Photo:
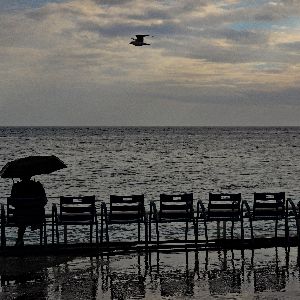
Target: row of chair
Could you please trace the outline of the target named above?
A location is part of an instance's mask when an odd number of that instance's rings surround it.
[[[157,243],[160,238],[159,223],[183,222],[186,224],[185,231],[185,241],[188,237],[188,226],[191,222],[194,228],[195,242],[198,243],[198,235],[199,221],[204,223],[206,243],[208,238],[207,222],[231,222],[231,238],[233,238],[234,226],[236,222],[241,222],[241,238],[244,239],[244,219],[246,218],[250,221],[251,234],[251,238],[254,239],[253,226],[253,222],[259,220],[275,220],[275,237],[277,237],[278,225],[278,220],[285,220],[285,230],[286,238],[288,235],[288,225],[289,217],[298,218],[299,212],[292,200],[285,198],[285,193],[281,192],[279,193],[254,193],[254,198],[252,210],[247,201],[243,200],[240,193],[233,194],[215,193],[210,193],[207,206],[200,200],[198,200],[194,210],[194,199],[192,193],[173,195],[161,194],[158,208],[155,201],[150,201],[150,211],[146,212],[144,201],[144,195],[118,196],[114,195],[110,196],[109,207],[105,202],[101,202],[101,229],[100,242],[104,241],[104,232],[105,230],[106,241],[109,242],[109,225],[114,224],[126,224],[133,223],[137,224],[138,234],[138,241],[141,241],[141,226],[143,223],[145,230],[145,242],[151,242],[151,225],[155,223]],[[64,226],[64,242],[67,243],[67,225],[90,225],[90,244],[93,240],[93,228],[95,225],[96,239],[96,243],[99,243],[98,213],[97,213],[95,196],[83,196],[81,197],[60,197],[59,207],[53,203],[51,218],[52,230],[52,242],[59,243],[59,226]],[[14,211],[12,203],[17,200],[9,197],[7,203],[7,211],[5,212],[3,205],[1,211],[1,239],[2,245],[5,244],[5,227],[16,227],[18,222],[15,218]],[[41,225],[40,223],[40,243],[47,243],[46,228],[47,218]],[[23,203],[29,205],[36,203],[36,199],[22,199]]]

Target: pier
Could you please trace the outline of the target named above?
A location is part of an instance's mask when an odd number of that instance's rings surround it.
[[[52,205],[52,212],[46,214],[44,222],[40,226],[40,243],[19,247],[6,245],[6,227],[19,227],[14,221],[13,209],[9,206],[13,199],[8,198],[8,205],[1,205],[1,241],[0,256],[46,256],[51,255],[58,256],[62,255],[73,256],[112,255],[122,253],[142,252],[211,251],[225,249],[253,249],[277,247],[294,247],[299,245],[299,204],[296,206],[291,199],[285,199],[285,193],[268,193],[255,195],[260,202],[254,202],[252,210],[246,201],[241,201],[241,194],[211,194],[206,208],[200,199],[194,207],[193,200],[193,193],[177,195],[161,195],[160,203],[150,202],[149,211],[145,208],[143,195],[121,196],[111,196],[109,205],[101,201],[99,210],[95,196],[60,197],[60,203]],[[116,241],[110,240],[111,224],[116,224],[121,227],[131,223],[137,231],[137,239],[128,241],[122,240]],[[89,230],[89,243],[68,243],[68,226],[87,226]],[[170,236],[166,236],[161,240],[160,226],[163,222],[172,227],[172,223],[181,223],[185,231],[184,239],[175,239]],[[267,220],[274,221],[275,233],[273,237],[256,237],[252,223],[257,220],[263,222]],[[217,238],[208,238],[207,222],[216,222]],[[284,222],[284,236],[277,236],[278,221]],[[289,236],[289,222],[294,222],[298,234]],[[244,236],[244,226],[246,222],[250,233],[250,238]],[[233,237],[235,227],[241,230],[240,235]],[[199,235],[199,229],[202,225],[205,235]],[[230,229],[231,235],[227,238],[226,229]],[[187,234],[192,231],[193,238]],[[63,232],[63,239],[59,238]],[[240,223],[239,228],[235,223]]]

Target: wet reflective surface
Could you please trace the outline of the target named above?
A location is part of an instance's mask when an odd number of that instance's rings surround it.
[[[154,252],[149,255],[141,254],[107,256],[103,257],[79,258],[74,259],[46,257],[42,258],[1,258],[1,284],[0,299],[143,299],[263,299],[297,299],[300,295],[300,274],[298,249],[271,248],[255,250],[212,251],[169,253],[160,253]]]

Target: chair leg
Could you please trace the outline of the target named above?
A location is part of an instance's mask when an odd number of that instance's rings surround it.
[[[51,226],[52,240],[52,246],[54,243],[54,233],[55,235],[54,231],[55,233],[54,226],[54,218],[52,213],[52,218],[51,219],[52,223]]]
[[[149,221],[148,219],[149,225],[149,242],[151,242],[151,216],[149,216]]]
[[[46,224],[46,220],[44,223],[44,245],[47,245],[47,235]]]
[[[185,235],[185,241],[187,244],[188,236],[188,222],[186,222]]]
[[[148,222],[146,221],[144,222],[145,230],[145,247],[147,251],[148,248]]]
[[[64,244],[67,244],[67,225],[64,225]]]
[[[138,223],[138,242],[140,242],[140,229],[141,225],[140,224],[140,220]]]
[[[252,219],[248,220],[250,221],[251,237],[252,243],[254,239],[253,225]]]
[[[103,213],[101,210],[101,225],[100,240],[101,245],[103,242],[104,227]]]
[[[43,243],[43,225],[41,225],[40,228],[40,245],[44,244]]]
[[[109,243],[109,238],[108,227],[108,223],[106,223],[106,242]]]
[[[96,244],[99,244],[99,232],[98,223],[97,221],[95,225],[96,231]]]
[[[288,214],[285,218],[285,240],[288,241],[289,239],[289,229],[288,218]]]
[[[1,205],[1,246],[2,248],[6,246],[6,242],[5,227],[6,219],[4,205]]]
[[[156,228],[157,242],[157,248],[159,245],[159,234],[158,223],[156,220]]]
[[[58,224],[56,221],[56,241],[58,245],[59,243],[59,235]]]
[[[244,225],[243,218],[241,218],[241,239],[243,242],[244,238]]]
[[[194,221],[194,228],[195,242],[195,246],[197,250],[198,248],[198,217],[196,221]]]
[[[92,244],[93,230],[93,224],[91,224],[90,227],[90,244]]]
[[[277,240],[278,232],[278,218],[276,218],[275,223],[275,237]]]
[[[208,235],[207,224],[206,220],[204,220],[205,232],[206,246],[208,243]]]

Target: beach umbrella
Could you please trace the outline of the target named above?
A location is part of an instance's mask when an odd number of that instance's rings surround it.
[[[67,167],[57,156],[52,155],[50,156],[30,156],[22,158],[17,159],[7,163],[0,172],[0,176],[3,178],[20,178],[24,177],[44,174],[48,174],[53,172]]]

